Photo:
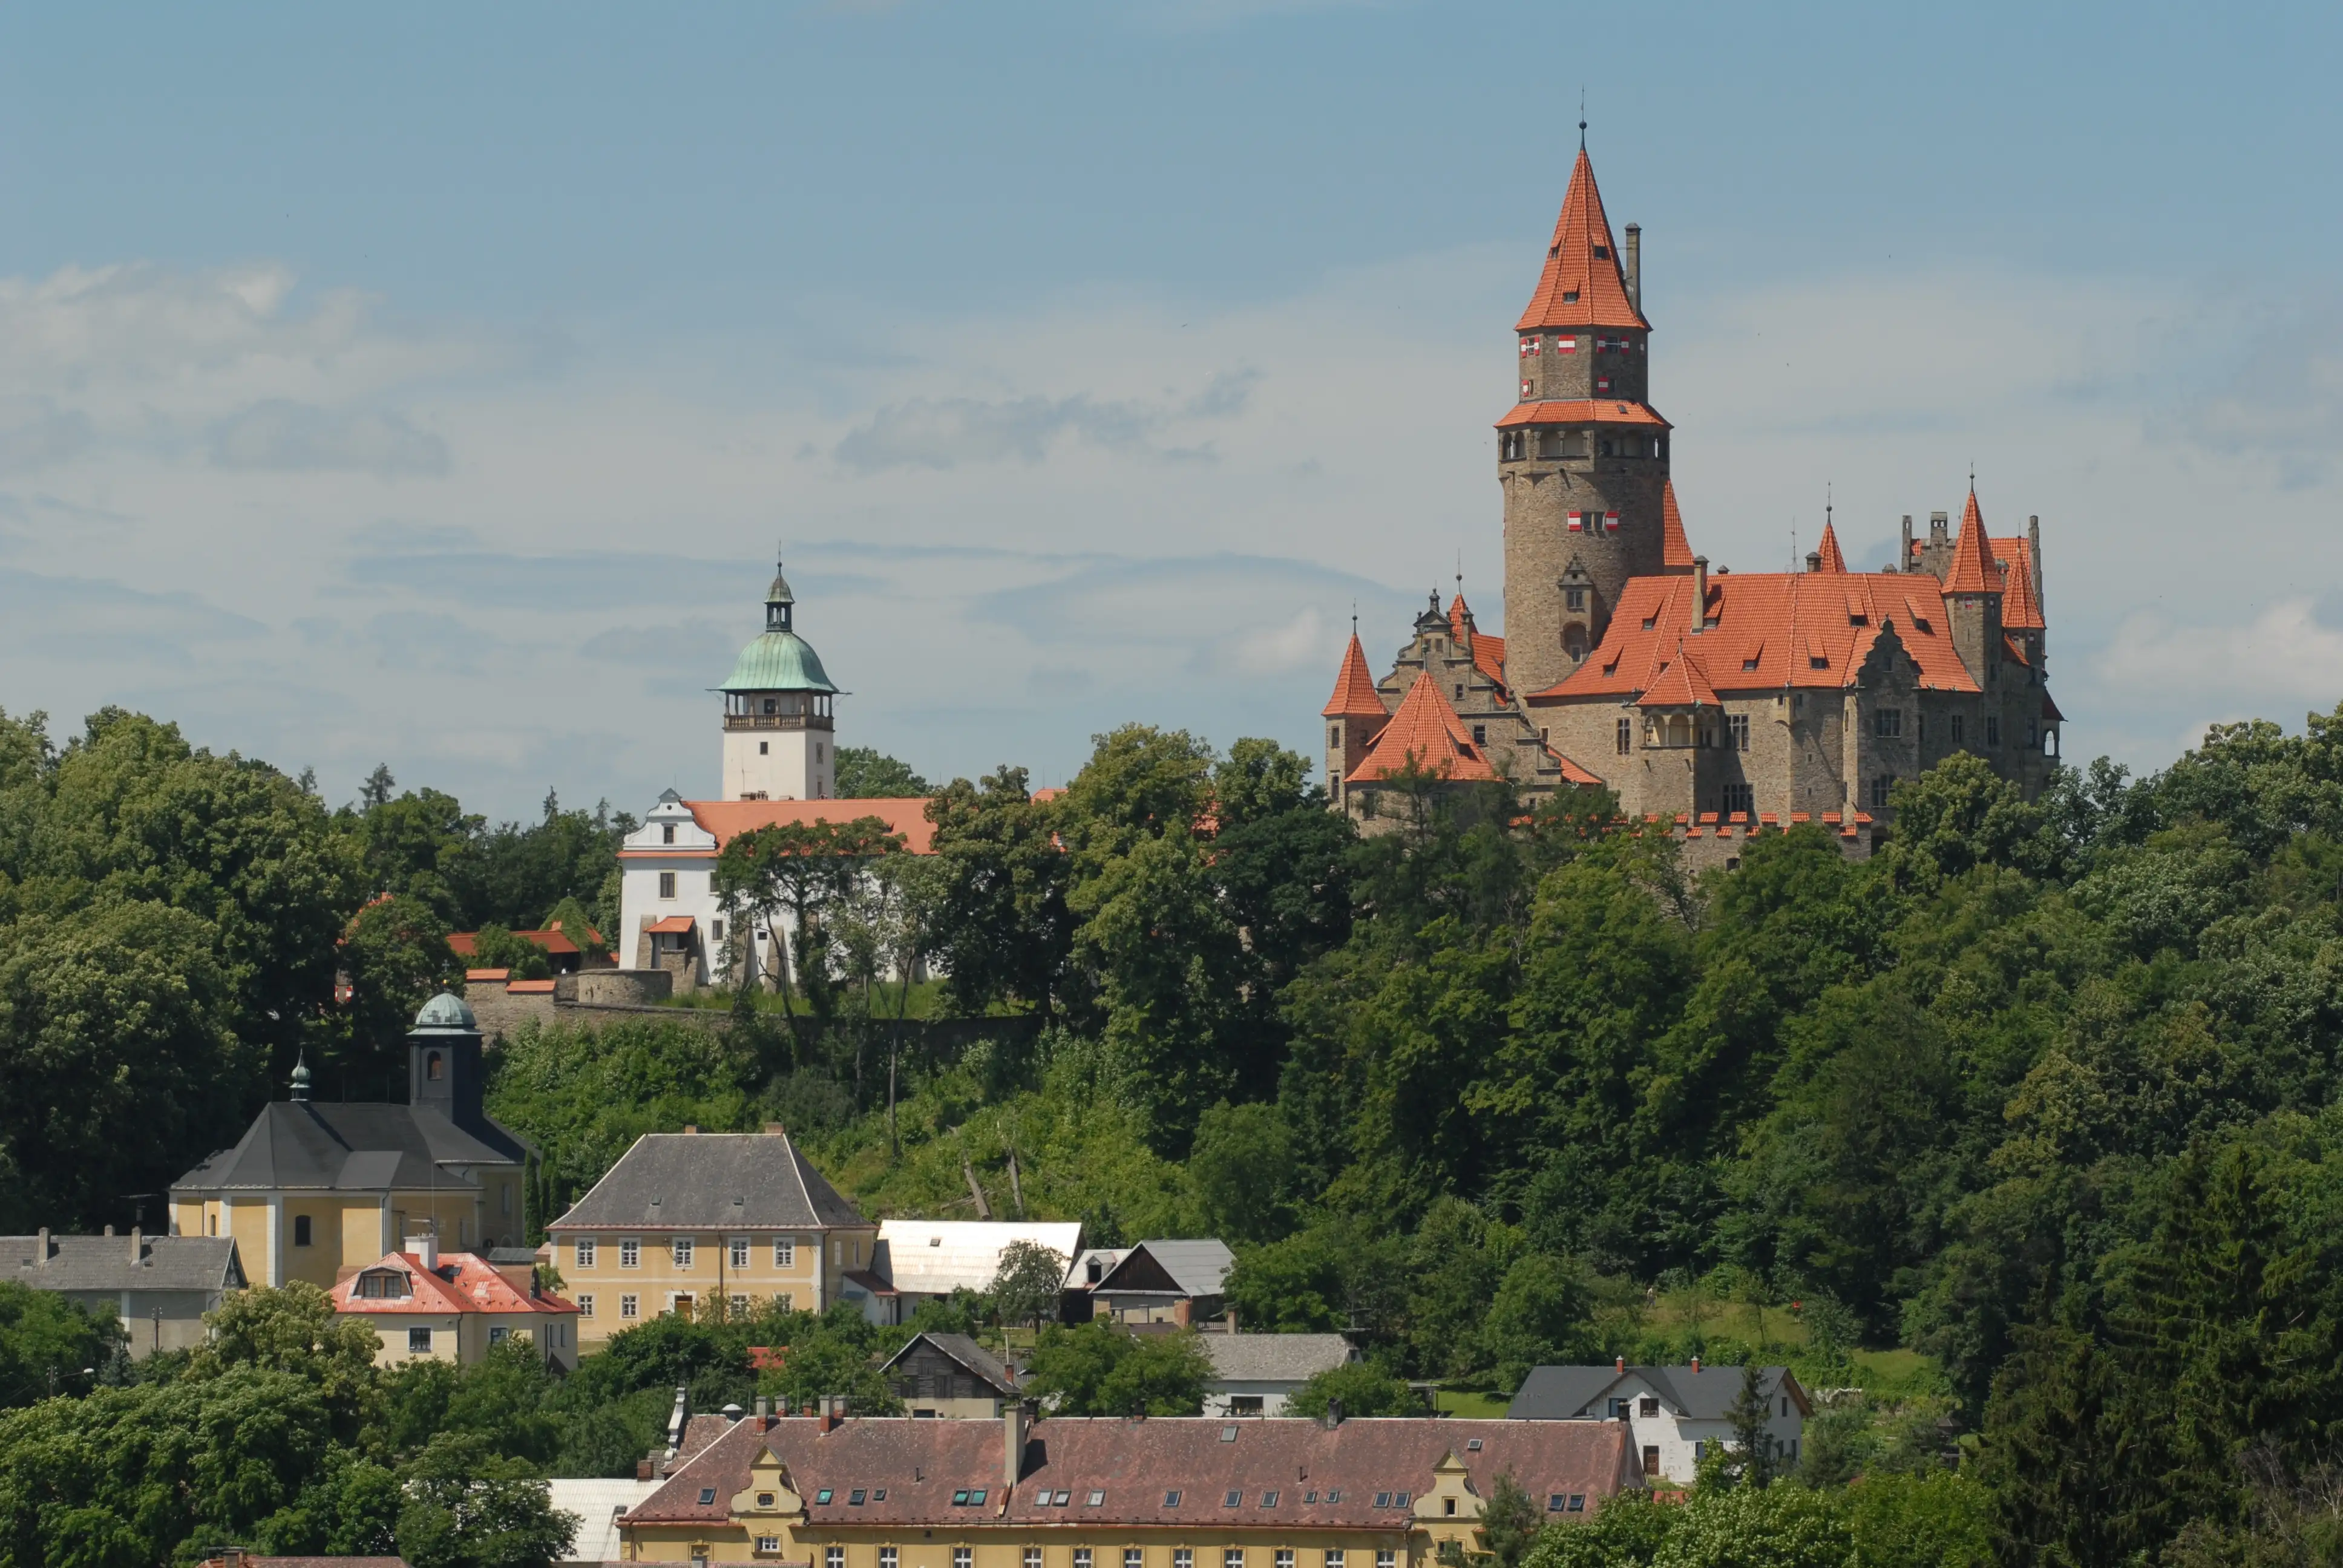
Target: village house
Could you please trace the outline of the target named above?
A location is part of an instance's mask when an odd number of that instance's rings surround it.
[[[575,1368],[578,1351],[574,1304],[537,1286],[531,1262],[502,1264],[469,1252],[439,1253],[434,1237],[408,1237],[404,1248],[354,1273],[333,1291],[336,1313],[367,1322],[380,1337],[376,1364],[388,1368],[413,1360],[437,1360],[464,1365],[477,1364],[496,1346],[515,1341],[534,1345],[548,1362],[565,1371]]]
[[[1212,1373],[1204,1389],[1204,1415],[1279,1417],[1287,1414],[1287,1400],[1312,1377],[1358,1360],[1359,1351],[1339,1333],[1206,1333],[1199,1336],[1198,1344],[1212,1364]]]
[[[1510,1473],[1550,1519],[1582,1516],[1642,1480],[1620,1423],[1417,1419],[1227,1421],[1214,1418],[1030,1418],[1024,1405],[1011,1404],[998,1422],[823,1417],[693,1418],[659,1489],[619,1520],[628,1562],[781,1562],[832,1568],[1426,1568],[1444,1552],[1483,1553],[1478,1523],[1499,1474]]]
[[[1053,1252],[1063,1265],[1081,1251],[1081,1223],[891,1219],[880,1222],[871,1268],[847,1279],[846,1294],[862,1303],[866,1314],[875,1324],[906,1323],[925,1301],[949,1301],[956,1292],[985,1293],[999,1275],[1004,1252],[1013,1242],[1024,1241]]]
[[[1110,1264],[1102,1264],[1095,1280],[1070,1281],[1070,1288],[1081,1290],[1075,1301],[1076,1321],[1104,1320],[1120,1323],[1198,1326],[1222,1314],[1224,1282],[1235,1261],[1227,1245],[1215,1239],[1161,1239],[1143,1241],[1124,1251]]]
[[[1014,1375],[1008,1366],[968,1335],[923,1332],[913,1336],[883,1364],[880,1372],[910,1416],[922,1418],[998,1419],[1006,1402],[1017,1397]]]
[[[612,1335],[664,1312],[692,1318],[717,1302],[729,1315],[744,1316],[767,1305],[818,1312],[844,1294],[848,1273],[869,1269],[878,1232],[806,1158],[777,1123],[761,1134],[647,1133],[570,1209],[546,1227],[555,1264],[578,1311],[581,1349],[597,1350]]]
[[[204,1342],[208,1332],[202,1316],[247,1284],[235,1240],[229,1237],[147,1235],[136,1228],[120,1236],[109,1225],[102,1235],[62,1235],[43,1230],[27,1236],[0,1236],[0,1279],[61,1295],[93,1312],[111,1311],[126,1329],[129,1355],[140,1360],[160,1350],[191,1350]]]
[[[1534,1422],[1608,1422],[1625,1427],[1645,1480],[1690,1483],[1712,1448],[1736,1441],[1731,1411],[1744,1391],[1742,1367],[1707,1366],[1695,1358],[1686,1366],[1628,1366],[1622,1359],[1610,1365],[1548,1365],[1532,1369],[1508,1409],[1508,1420]],[[1761,1367],[1758,1391],[1766,1406],[1765,1430],[1775,1455],[1794,1462],[1801,1456],[1803,1424],[1812,1411],[1808,1396],[1786,1367]]]

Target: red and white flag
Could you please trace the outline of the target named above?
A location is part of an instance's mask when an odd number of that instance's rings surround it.
[[[1584,531],[1584,513],[1577,511],[1567,512],[1567,528],[1569,531]]]

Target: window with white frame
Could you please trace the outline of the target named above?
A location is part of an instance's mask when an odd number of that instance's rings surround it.
[[[733,1321],[742,1321],[749,1316],[749,1297],[746,1294],[731,1294],[729,1299],[729,1312]]]
[[[1124,1548],[1122,1555],[1123,1568],[1142,1568],[1143,1559],[1141,1549],[1135,1546]]]
[[[789,1237],[779,1237],[773,1241],[773,1266],[778,1270],[789,1270],[795,1268],[795,1240]]]
[[[1376,1552],[1376,1568],[1396,1568],[1396,1551],[1392,1548],[1379,1548]]]
[[[575,1301],[580,1319],[591,1319],[595,1314],[595,1296],[591,1293],[581,1293],[575,1297]]]
[[[658,897],[663,900],[673,900],[677,896],[677,873],[670,871],[658,872]]]
[[[894,1545],[880,1546],[879,1553],[880,1568],[898,1568],[899,1559],[899,1551]]]
[[[1327,1548],[1323,1554],[1323,1568],[1343,1568],[1345,1553],[1343,1548]]]
[[[575,1267],[580,1270],[591,1270],[596,1267],[597,1252],[597,1241],[593,1238],[579,1238],[574,1244]]]
[[[1021,1568],[1042,1568],[1042,1552],[1041,1547],[1030,1545],[1022,1548],[1021,1560]]]
[[[1223,1550],[1223,1568],[1244,1568],[1244,1553],[1242,1547],[1230,1547]]]
[[[410,1328],[407,1332],[407,1350],[410,1354],[429,1354],[432,1348],[432,1329],[425,1328]]]
[[[1172,1555],[1173,1568],[1194,1568],[1194,1555],[1192,1548],[1180,1547],[1174,1549]]]
[[[640,1256],[640,1242],[639,1239],[628,1238],[619,1241],[619,1267],[624,1270],[637,1269],[639,1265]]]
[[[636,1320],[639,1314],[639,1298],[634,1294],[621,1294],[619,1315],[622,1320]]]
[[[733,1270],[745,1270],[749,1267],[750,1241],[747,1237],[730,1239],[729,1263]]]
[[[502,1344],[509,1341],[511,1331],[508,1325],[490,1325],[488,1339],[491,1345]]]
[[[951,1549],[951,1568],[972,1568],[972,1549],[966,1546],[956,1546]]]
[[[695,1244],[693,1238],[687,1236],[671,1238],[670,1248],[673,1263],[678,1270],[689,1270],[693,1266]]]
[[[1294,1568],[1295,1555],[1293,1550],[1289,1548],[1275,1549],[1273,1555],[1274,1568]]]
[[[825,1547],[825,1568],[844,1568],[845,1551],[843,1545],[832,1544]]]

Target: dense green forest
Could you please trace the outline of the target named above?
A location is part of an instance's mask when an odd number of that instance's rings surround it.
[[[675,1027],[526,1033],[496,1060],[493,1110],[544,1147],[532,1193],[540,1216],[589,1182],[642,1130],[784,1120],[867,1211],[1080,1217],[1098,1241],[1205,1230],[1240,1248],[1232,1297],[1249,1328],[1345,1328],[1372,1349],[1374,1372],[1503,1394],[1523,1367],[1551,1357],[1767,1356],[1831,1390],[1797,1472],[1766,1486],[1720,1476],[1712,1502],[1609,1524],[1609,1562],[1971,1560],[1981,1539],[2012,1563],[2314,1562],[2334,1550],[2343,1398],[2343,1111],[2335,1096],[2343,869],[2343,710],[2290,736],[2267,722],[2227,727],[2146,779],[2098,763],[2026,803],[1968,757],[1898,787],[1893,841],[1863,864],[1815,829],[1753,841],[1735,872],[1695,878],[1591,799],[1537,808],[1419,786],[1394,831],[1361,840],[1281,748],[1131,728],[1106,736],[1066,792],[1037,803],[1016,769],[940,790],[936,857],[860,849],[870,875],[794,888],[827,944],[801,1016],[743,1008],[721,1034]],[[306,1050],[327,1093],[381,1081],[411,1005],[448,973],[445,931],[604,906],[618,818],[547,809],[543,823],[494,827],[387,776],[341,810],[265,764],[192,750],[169,726],[109,712],[60,747],[34,721],[0,724],[0,1228],[116,1221],[236,1125]],[[917,952],[939,964],[946,1010],[1003,1024],[948,1034],[900,1027],[894,960]],[[1700,1541],[1756,1530],[1755,1508],[1805,1546],[1761,1558],[1704,1557]],[[1920,1511],[1934,1545],[1876,1556],[1893,1508]],[[749,1377],[719,1345],[710,1377]],[[759,893],[749,848],[734,886]]]

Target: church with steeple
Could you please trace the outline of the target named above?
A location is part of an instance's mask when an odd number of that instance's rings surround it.
[[[1529,303],[1515,324],[1516,399],[1494,424],[1504,543],[1504,635],[1481,630],[1460,589],[1444,611],[1434,594],[1383,676],[1375,677],[1355,629],[1322,717],[1331,799],[1370,830],[1394,813],[1393,779],[1432,779],[1458,787],[1507,779],[1528,796],[1608,789],[1627,816],[1716,838],[1816,819],[1867,850],[1870,829],[1890,821],[1893,785],[1964,750],[2036,795],[2055,768],[2060,715],[2047,690],[2039,520],[2019,536],[1992,537],[1972,484],[1956,533],[1940,511],[1919,539],[1905,517],[1901,551],[1886,571],[1850,572],[1830,524],[1803,572],[1734,573],[1694,550],[1669,476],[1673,426],[1654,407],[1637,225],[1617,244],[1582,138],[1582,146]]]

